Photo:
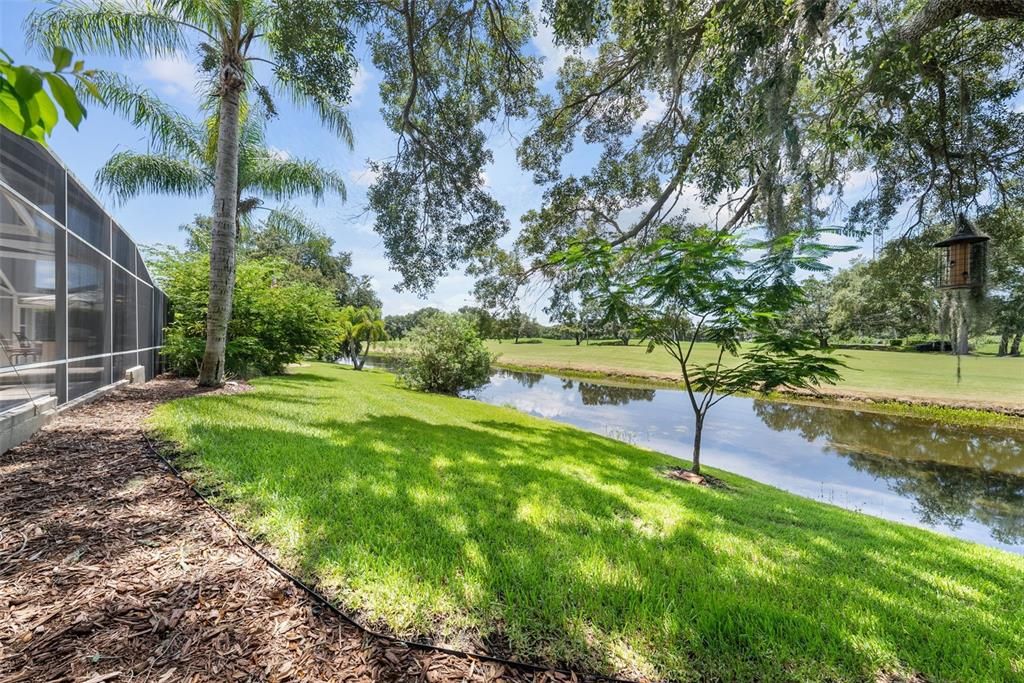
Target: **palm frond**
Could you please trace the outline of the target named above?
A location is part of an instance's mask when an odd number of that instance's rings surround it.
[[[212,188],[212,179],[206,170],[186,160],[170,156],[154,154],[142,154],[127,151],[114,154],[96,174],[96,183],[101,190],[109,192],[120,202],[148,193],[194,196],[201,196]]]
[[[251,27],[261,27],[265,29],[269,26],[274,16],[276,9],[273,2],[268,2],[268,0],[233,0],[233,2],[239,2],[242,6],[241,14],[245,17],[245,23]],[[197,0],[187,0],[193,2]]]
[[[262,200],[257,197],[250,196],[242,199],[238,202],[237,209],[237,215],[242,216],[247,216],[262,206]]]
[[[285,203],[269,211],[264,223],[264,230],[270,233],[274,233],[285,236],[289,242],[299,243],[326,237],[322,229],[294,205]]]
[[[239,185],[251,191],[258,191],[280,201],[299,195],[306,195],[318,202],[328,193],[337,193],[344,201],[348,198],[345,185],[340,174],[324,168],[313,160],[284,158],[275,155],[266,150],[253,150],[253,154],[247,158],[244,166],[239,169]]]
[[[128,119],[134,126],[148,130],[152,144],[157,152],[194,159],[201,159],[203,154],[202,131],[193,121],[158,98],[155,93],[134,83],[120,74],[99,71],[93,79],[102,98],[98,100],[85,88],[79,88],[80,97],[104,106]]]
[[[263,151],[266,145],[266,133],[265,128],[266,120],[261,107],[255,106],[247,99],[242,99],[239,114],[240,125],[239,136],[239,145],[240,163],[244,165],[248,157],[252,155],[252,150]],[[219,132],[219,112],[214,105],[211,114],[204,120],[205,138],[203,145],[203,157],[212,168],[215,164]]]
[[[162,11],[171,13],[188,23],[202,28],[209,33],[215,33],[224,29],[231,11],[232,0],[163,0],[157,3],[162,7]]]
[[[312,104],[315,109],[320,120],[342,140],[351,151],[354,147],[354,136],[347,113],[341,105],[321,100],[315,100]]]
[[[296,106],[311,109],[326,127],[336,134],[346,145],[351,150],[354,146],[354,136],[348,116],[343,104],[306,91],[298,83],[282,79],[279,75],[276,85],[277,90],[289,97]]]
[[[41,11],[33,11],[26,20],[25,30],[29,41],[50,50],[59,44],[76,52],[109,54],[132,57],[172,54],[187,47],[187,26],[177,17],[178,9],[173,2],[126,2],[115,0],[69,0]]]

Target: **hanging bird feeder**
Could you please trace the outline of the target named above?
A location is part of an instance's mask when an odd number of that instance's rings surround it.
[[[941,249],[939,262],[938,287],[942,289],[980,289],[985,285],[987,248],[990,237],[978,231],[969,219],[962,214],[958,218],[956,231],[952,236],[933,245],[936,248]]]

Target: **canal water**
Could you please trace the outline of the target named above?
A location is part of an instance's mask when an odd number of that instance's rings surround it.
[[[862,411],[730,397],[709,412],[702,441],[702,464],[739,474],[805,497],[1024,554],[1024,431],[959,427]],[[487,385],[467,395],[490,404],[511,406],[523,412],[572,425],[599,434],[686,459],[691,450],[693,417],[687,396],[682,390],[619,386],[542,374],[497,370]]]

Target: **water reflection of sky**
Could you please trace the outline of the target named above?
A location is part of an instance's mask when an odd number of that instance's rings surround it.
[[[1024,443],[1015,433],[994,431],[977,434],[967,430],[880,415],[810,406],[760,402],[745,398],[728,398],[710,412],[702,443],[703,463],[811,498],[1024,554]],[[684,392],[671,390],[618,387],[545,375],[498,371],[489,384],[474,394],[481,401],[502,405],[672,455],[689,457],[693,413]]]

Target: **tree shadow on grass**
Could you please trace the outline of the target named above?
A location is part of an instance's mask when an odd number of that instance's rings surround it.
[[[882,668],[917,670],[934,679],[1013,677],[1009,654],[1024,647],[1021,618],[1024,577],[1010,572],[1010,562],[978,567],[977,547],[818,504],[731,476],[732,491],[710,490],[664,479],[656,470],[667,458],[561,425],[484,419],[468,424],[440,424],[405,415],[323,419],[320,413],[297,431],[200,420],[186,421],[188,442],[200,446],[202,466],[224,482],[231,496],[254,503],[250,523],[289,553],[307,575],[315,578],[370,623],[387,625],[403,634],[477,646],[535,661],[567,664],[603,672],[636,670],[672,678],[773,679],[871,678]],[[240,410],[294,400],[297,390],[313,391],[300,374],[257,392],[218,399]],[[295,420],[297,415],[279,406],[278,418]]]
[[[154,400],[196,393],[190,384],[180,380],[161,387],[129,388],[63,414],[24,444],[0,457],[0,680],[281,680],[298,677],[304,680],[415,681],[426,680],[530,681],[541,679],[523,670],[407,648],[363,633],[325,611],[242,546],[216,516],[150,458],[139,425]]]

